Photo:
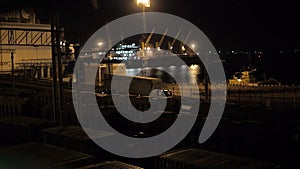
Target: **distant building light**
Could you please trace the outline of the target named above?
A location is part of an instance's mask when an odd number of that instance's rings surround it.
[[[64,40],[60,41],[60,46],[64,46],[62,47],[66,46],[66,42],[67,41]]]

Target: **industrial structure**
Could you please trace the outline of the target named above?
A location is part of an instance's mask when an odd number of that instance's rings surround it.
[[[51,61],[51,44],[52,46],[51,37],[51,24],[41,24],[37,21],[36,14],[32,12],[27,12],[24,10],[14,10],[12,11],[5,11],[0,14],[0,73],[9,73],[14,70],[16,72],[22,70],[22,73],[25,75],[42,78],[50,77]]]
[[[54,119],[58,120],[60,115],[62,92],[62,82],[64,67],[66,66],[63,61],[68,60],[66,52],[66,42],[64,39],[64,30],[60,28],[58,16],[57,12],[53,11],[50,18],[52,24],[41,24],[34,11],[32,10],[26,10],[23,9],[19,10],[0,10],[0,74],[7,74],[12,82],[12,88],[14,89],[17,78],[29,80],[36,79],[46,79],[51,81],[53,88],[53,101]],[[67,59],[63,59],[63,54]]]

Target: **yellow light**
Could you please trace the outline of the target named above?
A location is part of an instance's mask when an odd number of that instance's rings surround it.
[[[103,42],[98,42],[98,46],[101,47],[103,44]]]
[[[150,0],[137,0],[137,5],[143,7],[150,7]]]
[[[185,46],[182,46],[182,50],[185,51]]]
[[[194,51],[195,48],[195,44],[192,44],[191,47]]]

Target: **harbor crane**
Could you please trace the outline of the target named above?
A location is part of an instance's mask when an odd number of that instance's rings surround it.
[[[193,30],[191,30],[183,42],[180,43],[181,54],[182,53],[186,53],[186,46],[187,42],[191,35],[192,31]]]
[[[168,31],[168,28],[167,28],[161,38],[159,42],[156,42],[156,48],[160,50],[162,44]]]
[[[182,30],[183,29],[180,29],[173,40],[173,41],[168,43],[168,48],[171,53],[173,51],[173,47],[176,41]]]
[[[147,38],[145,42],[143,40],[142,43],[142,51],[146,50],[144,49],[151,46],[150,43],[149,43],[152,37],[155,30],[155,28],[153,28],[150,34]]]

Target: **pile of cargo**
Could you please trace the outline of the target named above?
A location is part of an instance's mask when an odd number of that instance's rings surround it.
[[[88,165],[98,162],[90,155],[86,154],[68,150],[58,147],[42,143],[32,142],[21,144],[7,147],[3,148],[0,148],[0,156],[2,160],[0,162],[0,166],[7,168],[13,168],[32,169],[36,168],[37,169],[48,169],[77,168]]]
[[[169,152],[158,157],[156,161],[156,169],[167,169],[165,168],[172,169],[186,168],[201,169],[256,169],[280,169],[280,166],[275,164],[243,158],[238,157],[224,154],[212,152],[196,149],[186,149],[178,150],[173,152]]]
[[[96,164],[93,164],[86,166],[78,168],[79,169],[144,169],[136,166],[121,162],[117,161],[107,161],[105,162],[100,163]]]
[[[79,126],[61,126],[59,127],[49,128],[41,130],[41,140],[45,143],[58,146],[72,150],[81,152],[89,154],[96,154],[102,151],[86,134],[83,129]],[[105,132],[106,131],[95,130],[89,129],[91,133],[95,136],[95,139],[100,139],[105,137],[109,137],[113,135],[113,133]]]
[[[29,99],[25,98],[14,98],[0,97],[0,119],[2,118],[9,117],[13,117],[21,114],[23,110],[23,106],[26,104]]]
[[[0,96],[10,98],[29,98],[33,96],[34,94],[34,90],[30,89],[22,89],[14,88],[16,89],[7,88],[9,89],[5,88],[0,88]]]
[[[0,138],[0,142],[3,143],[13,144],[14,143],[19,143],[34,140],[38,138],[39,131],[42,129],[55,126],[55,122],[53,121],[46,120],[28,117],[22,116],[17,116],[15,117],[11,117],[0,119],[0,133],[1,131],[2,135]]]

